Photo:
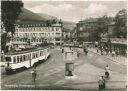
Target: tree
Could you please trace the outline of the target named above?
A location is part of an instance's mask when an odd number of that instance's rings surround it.
[[[127,13],[126,9],[123,9],[121,10],[116,14],[115,19],[115,28],[114,29],[116,38],[117,37],[121,37],[121,36],[125,38],[127,37]]]
[[[6,34],[4,34],[4,38],[5,36],[4,41],[8,40],[7,39],[7,34],[10,32],[13,38],[13,35],[15,31],[15,24],[14,26],[16,19],[17,21],[17,19],[19,15],[22,11],[21,12],[21,7],[23,7],[23,5],[22,1],[1,1],[1,21],[2,21],[5,28]],[[6,49],[4,48],[6,47],[2,46],[2,49]],[[1,45],[6,45],[7,44],[3,44]],[[5,41],[4,43],[6,43]]]
[[[100,17],[96,19],[97,18],[93,18],[96,20],[93,25],[91,30],[94,30],[90,32],[89,39],[92,39],[90,40],[94,42],[95,41],[100,41],[101,37],[100,35],[103,33],[106,33],[108,30],[108,25],[111,19],[112,18],[107,17],[109,16],[103,15],[105,16]]]

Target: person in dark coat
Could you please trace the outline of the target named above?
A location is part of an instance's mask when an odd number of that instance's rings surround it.
[[[77,52],[77,56],[78,58],[80,53],[78,52]]]
[[[99,79],[98,83],[99,85],[99,89],[103,89],[104,87],[104,82],[102,78],[102,75]]]
[[[107,87],[106,86],[105,80],[104,76],[101,76],[103,81],[103,88]]]
[[[35,66],[31,73],[32,75],[33,82],[35,83],[35,82],[37,75],[36,69]]]

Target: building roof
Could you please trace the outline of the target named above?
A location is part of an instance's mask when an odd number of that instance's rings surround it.
[[[43,48],[34,48],[30,50],[19,51],[13,52],[9,52],[4,55],[15,55],[28,53],[37,51],[47,49],[45,47]]]
[[[26,28],[24,27],[51,27],[46,25],[48,24],[43,23],[39,23],[35,24],[27,23],[29,24],[17,24],[15,25],[21,28],[22,27]],[[61,27],[61,24],[54,24],[52,25],[50,26],[52,27]]]

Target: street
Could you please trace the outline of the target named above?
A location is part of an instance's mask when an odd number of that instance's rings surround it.
[[[83,50],[79,48],[76,48],[72,51],[78,51],[80,52],[80,56],[74,60],[74,66],[75,64],[74,73],[73,71],[74,76],[71,78],[66,78],[65,75],[65,61],[63,57],[63,53],[61,53],[61,51],[60,47],[55,47],[55,49],[51,49],[51,55],[49,59],[44,63],[41,64],[37,66],[37,77],[35,85],[32,81],[31,73],[30,73],[32,70],[32,68],[26,70],[15,74],[9,75],[2,75],[1,84],[2,89],[87,89],[98,90],[98,80],[100,76],[104,75],[104,69],[107,64],[109,65],[111,71],[110,78],[106,80],[106,90],[112,90],[117,89],[115,90],[120,90],[124,91],[125,88],[126,90],[126,66],[121,65],[114,62],[106,58],[101,55],[99,55],[90,51],[89,50],[87,57],[83,52]],[[36,88],[34,87],[36,84]]]

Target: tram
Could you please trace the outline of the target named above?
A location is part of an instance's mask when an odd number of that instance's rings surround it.
[[[30,51],[24,51],[11,53],[5,54],[5,65],[6,63],[5,67],[5,71],[8,71],[6,72],[11,71],[15,71],[20,68],[25,67],[25,68],[29,68],[33,66],[34,66],[34,64],[40,61],[44,61],[48,59],[47,58],[50,56],[50,52],[49,48],[42,48],[44,49],[40,48],[36,48],[38,49],[28,50]]]

